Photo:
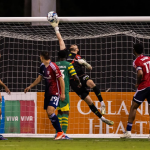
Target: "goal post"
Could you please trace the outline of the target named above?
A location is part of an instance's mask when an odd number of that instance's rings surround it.
[[[60,22],[59,27],[67,48],[72,44],[77,44],[79,47],[81,57],[85,58],[93,67],[92,71],[85,70],[86,72],[93,80],[100,89],[103,98],[106,105],[106,113],[105,117],[115,122],[114,126],[109,126],[105,124],[91,112],[86,104],[70,89],[70,106],[69,123],[67,133],[70,137],[93,138],[118,138],[125,129],[133,96],[136,90],[135,86],[136,80],[136,73],[132,65],[134,59],[133,52],[133,43],[142,43],[144,47],[144,55],[150,55],[149,49],[150,35],[150,17],[142,17],[59,17]],[[32,89],[26,94],[23,93],[24,89],[32,83],[37,77],[40,65],[39,55],[41,51],[47,50],[50,52],[51,60],[56,63],[57,59],[57,53],[59,49],[59,44],[54,31],[47,21],[47,17],[0,17],[0,51],[1,55],[0,74],[1,79],[8,87],[12,93],[9,97],[6,93],[2,93],[6,101],[5,108],[5,124],[8,126],[5,126],[5,137],[54,137],[55,132],[43,108],[44,96],[44,90],[45,86],[43,81],[38,85]],[[134,138],[147,138],[149,133],[149,123],[148,104],[145,100],[144,102],[137,111],[137,115],[133,127],[132,133]],[[92,90],[88,90],[92,99],[96,107],[100,110],[100,103]],[[18,120],[16,116],[16,110],[19,115]],[[16,128],[16,124],[19,125],[20,129]],[[5,92],[3,88],[1,92]],[[14,109],[16,105],[18,109]]]

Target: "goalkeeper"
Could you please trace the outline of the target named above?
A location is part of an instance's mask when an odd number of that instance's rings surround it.
[[[82,66],[85,66],[87,69],[92,70],[92,69],[91,65],[86,62],[85,60],[81,59],[81,56],[76,54],[80,51],[79,50],[77,45],[71,45],[69,49],[70,50],[69,53],[66,49],[65,43],[64,42],[59,31],[58,22],[51,23],[50,20],[50,18],[48,18],[48,20],[52,26],[53,26],[56,33],[56,35],[59,41],[60,49],[61,50],[65,50],[67,53],[67,61],[71,62],[73,65],[76,71],[78,76],[79,76],[82,86],[80,89],[77,84],[71,76],[70,81],[71,88],[77,93],[78,97],[79,96],[87,103],[92,112],[96,115],[104,122],[109,125],[113,125],[114,123],[113,121],[107,120],[104,116],[103,118],[102,114],[105,114],[105,105],[101,96],[100,90],[98,88],[94,83],[89,77],[90,76],[86,75],[82,69]],[[101,104],[101,114],[98,110],[93,103],[92,99],[90,98],[88,90],[85,88],[89,87],[93,89],[95,93]]]
[[[59,51],[58,54],[59,61],[57,62],[56,63],[60,70],[65,83],[65,100],[63,101],[59,101],[59,104],[57,108],[58,112],[58,115],[57,116],[59,120],[60,124],[61,126],[62,124],[62,129],[64,133],[63,137],[61,138],[64,139],[70,139],[66,134],[67,129],[68,125],[68,119],[70,107],[69,96],[69,78],[72,77],[75,81],[79,88],[81,87],[81,84],[76,72],[72,64],[66,61],[66,51]]]

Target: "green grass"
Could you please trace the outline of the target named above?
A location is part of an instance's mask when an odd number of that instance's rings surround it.
[[[150,150],[150,141],[147,139],[104,139],[82,139],[64,140],[54,141],[53,139],[45,138],[8,138],[8,140],[6,141],[0,141],[0,150],[131,150]]]

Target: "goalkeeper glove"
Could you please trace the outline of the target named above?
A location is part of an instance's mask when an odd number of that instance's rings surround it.
[[[56,33],[59,33],[59,26],[58,28],[59,21],[55,22],[51,22],[50,23],[49,18],[47,18],[49,22],[54,29]]]
[[[92,69],[91,65],[86,62],[86,60],[82,59],[78,59],[78,63],[85,66],[86,68],[92,70]]]

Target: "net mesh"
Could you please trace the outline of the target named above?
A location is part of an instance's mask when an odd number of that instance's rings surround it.
[[[78,44],[80,51],[80,55],[87,60],[87,62],[91,64],[93,68],[91,72],[85,70],[86,72],[93,80],[100,89],[106,104],[107,113],[106,118],[114,120],[116,124],[111,128],[103,124],[90,112],[88,107],[80,99],[75,93],[70,92],[71,109],[70,114],[68,130],[68,133],[74,134],[93,133],[121,133],[125,128],[133,95],[136,90],[135,86],[136,80],[136,73],[132,65],[134,59],[133,52],[133,43],[143,43],[144,47],[144,54],[149,55],[150,23],[107,23],[94,22],[96,23],[62,23],[59,25],[62,36],[65,41],[66,47],[68,47],[72,44]],[[51,26],[36,26],[31,23],[0,23],[0,52],[2,56],[1,58],[0,73],[1,79],[9,88],[13,92],[21,92],[35,80],[38,74],[40,63],[39,55],[41,51],[46,50],[50,51],[51,60],[56,63],[57,59],[57,53],[59,49],[59,44],[56,38],[54,30]],[[55,133],[55,132],[48,119],[45,112],[43,110],[43,101],[44,97],[43,94],[45,86],[44,85],[44,81],[30,90],[33,92],[39,92],[35,102],[37,106],[37,127],[35,130],[39,133]],[[134,124],[133,133],[148,134],[148,106],[146,101],[138,110],[137,119]],[[92,90],[89,89],[90,93],[95,105],[100,109],[100,104],[97,99]]]

